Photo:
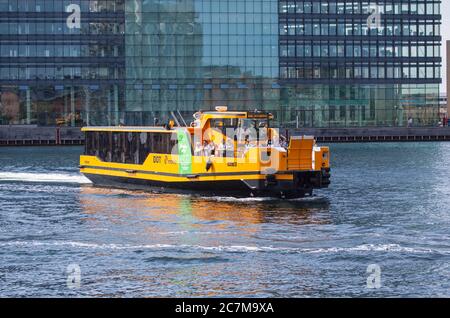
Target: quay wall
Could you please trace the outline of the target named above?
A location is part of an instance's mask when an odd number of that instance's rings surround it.
[[[340,128],[318,129],[311,128],[299,129],[292,129],[287,132],[290,136],[307,135],[315,136],[319,142],[396,142],[403,141],[401,142],[434,141],[450,141],[450,127],[432,127],[424,128],[420,127],[402,128],[397,127],[393,128],[386,127],[384,128]]]
[[[75,127],[40,127],[31,125],[31,126],[15,126],[0,126],[0,146],[35,146],[80,145],[84,144],[84,137],[80,129]]]
[[[450,127],[438,127],[434,128],[341,128],[319,129],[310,128],[298,129],[282,129],[281,133],[291,136],[308,135],[315,136],[319,142],[328,142],[332,143],[349,142],[401,142],[432,141],[450,141]],[[0,126],[0,146],[24,146],[79,145],[84,144],[84,137],[79,127],[49,127],[27,126],[15,126]]]

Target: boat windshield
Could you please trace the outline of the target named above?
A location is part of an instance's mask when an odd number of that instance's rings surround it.
[[[268,119],[240,119],[237,131],[237,135],[238,143],[250,144],[255,146],[258,145],[265,145],[268,141],[268,136],[267,132],[269,127]]]
[[[237,128],[239,123],[239,119],[237,118],[217,118],[211,120],[211,127],[215,129],[219,129],[220,130],[230,128],[235,129]]]

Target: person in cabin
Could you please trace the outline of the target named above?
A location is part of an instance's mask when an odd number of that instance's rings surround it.
[[[250,142],[249,136],[246,136],[244,143],[244,145],[242,153],[242,157],[246,157],[245,156],[250,149],[251,148],[253,147],[251,143]]]
[[[217,150],[217,156],[219,157],[223,157],[225,156],[226,148],[226,143],[224,139],[223,142],[218,145]]]
[[[217,148],[214,142],[213,141],[209,141],[208,146],[208,154],[209,152],[208,156],[215,156],[216,154],[216,150]]]
[[[226,157],[233,157],[234,153],[234,144],[232,140],[230,139],[226,139],[224,142],[224,151],[223,156]]]
[[[196,156],[200,156],[202,155],[203,149],[202,144],[200,142],[196,142],[196,144],[194,150],[194,155]]]
[[[212,150],[213,152],[214,147],[215,146],[211,145],[211,141],[204,140],[203,145],[203,156],[204,156],[208,157],[212,155]]]

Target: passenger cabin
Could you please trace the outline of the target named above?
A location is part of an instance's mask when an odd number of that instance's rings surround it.
[[[114,127],[93,127],[83,128],[85,135],[85,156],[94,156],[104,162],[143,165],[149,154],[178,155],[178,144],[180,136],[186,134],[191,156],[242,157],[247,147],[266,147],[271,145],[276,134],[270,127],[270,122],[273,118],[272,114],[264,112],[229,112],[224,108],[219,107],[217,111],[195,113],[194,120],[189,127],[173,127],[173,122],[163,127],[128,127],[124,126]],[[214,144],[214,150],[207,154],[204,150],[205,145]]]
[[[176,131],[172,130],[169,131],[164,128],[153,128],[113,127],[98,127],[94,128],[85,128],[85,156],[94,156],[105,162],[142,165],[150,154],[177,154],[178,137]]]

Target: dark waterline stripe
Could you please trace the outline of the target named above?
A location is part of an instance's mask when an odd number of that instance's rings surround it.
[[[237,176],[241,175],[244,176],[253,175],[258,174],[256,175],[261,175],[261,171],[253,171],[237,172],[211,173],[189,174],[180,174],[161,172],[154,171],[136,170],[132,172],[152,175],[156,175],[172,177],[176,177],[189,178],[200,177],[231,176]],[[131,169],[117,168],[108,167],[90,166],[82,166],[81,170],[82,169],[92,169],[112,171],[128,172]],[[291,174],[294,172],[284,171],[280,171],[275,174]]]

